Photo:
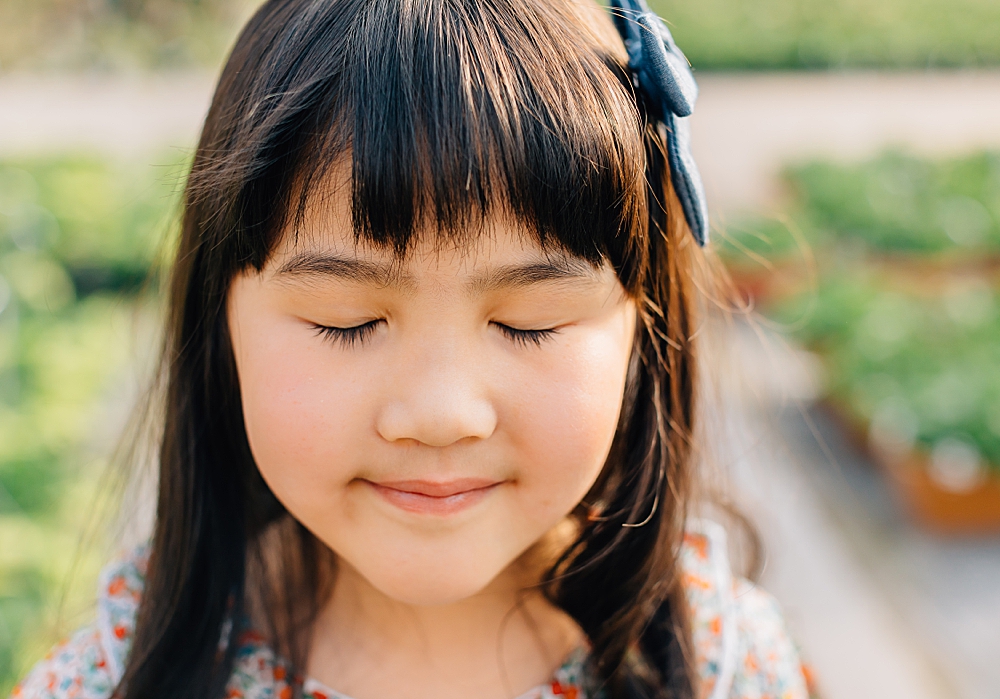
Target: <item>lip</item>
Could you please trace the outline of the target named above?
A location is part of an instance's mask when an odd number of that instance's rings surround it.
[[[411,513],[444,516],[455,514],[471,507],[484,499],[504,481],[479,478],[466,478],[446,481],[409,480],[376,482],[364,480],[384,500],[400,509]]]

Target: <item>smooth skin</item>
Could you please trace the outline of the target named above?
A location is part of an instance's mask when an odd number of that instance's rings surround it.
[[[316,620],[308,672],[314,679],[356,699],[510,699],[545,681],[583,637],[571,619],[530,588],[550,560],[545,553],[597,477],[607,457],[617,423],[635,327],[636,309],[609,266],[596,267],[555,250],[544,251],[517,226],[492,220],[469,245],[447,247],[430,231],[403,259],[354,240],[347,187],[342,186],[311,203],[297,235],[285,235],[261,274],[252,269],[236,277],[229,294],[229,321],[249,442],[261,474],[287,510],[335,552],[339,565],[332,598]]]

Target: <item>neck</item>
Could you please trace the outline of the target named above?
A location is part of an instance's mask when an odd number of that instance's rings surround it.
[[[315,622],[308,674],[327,686],[356,699],[446,699],[473,696],[489,699],[511,699],[548,680],[568,654],[582,642],[582,633],[573,621],[538,592],[527,587],[532,577],[514,564],[477,595],[450,604],[430,606],[411,605],[388,597],[373,587],[351,567],[341,562],[332,596]]]

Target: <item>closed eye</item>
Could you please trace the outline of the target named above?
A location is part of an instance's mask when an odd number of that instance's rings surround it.
[[[494,321],[491,324],[495,326],[505,337],[514,343],[523,347],[527,347],[530,343],[536,346],[541,346],[544,341],[550,339],[560,331],[556,328],[542,329],[519,329]]]
[[[349,349],[361,344],[368,340],[378,327],[384,320],[379,318],[359,325],[350,327],[341,327],[312,324],[317,334]]]

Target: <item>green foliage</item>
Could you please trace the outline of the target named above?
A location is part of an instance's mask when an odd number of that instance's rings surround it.
[[[87,2],[71,2],[67,0],[5,0],[0,6],[0,71],[19,69],[53,69],[62,70],[83,68],[126,72],[138,69],[173,69],[199,67],[216,68],[220,63],[240,24],[258,3],[254,0],[91,0]]]
[[[0,242],[0,254],[16,256],[7,261],[7,273],[24,280],[20,290],[29,305],[41,303],[44,294],[54,294],[60,305],[65,294],[86,294],[98,289],[121,291],[140,285],[158,252],[157,244],[166,221],[164,213],[174,204],[179,187],[176,163],[158,168],[108,163],[94,158],[78,157],[17,163],[0,163]],[[28,291],[26,285],[38,282],[44,279],[45,290]]]
[[[749,221],[733,228],[723,237],[722,254],[738,264],[748,259],[748,252],[773,260],[798,255],[800,242],[808,244],[820,256],[865,256],[929,254],[975,259],[1000,252],[1000,153],[984,153],[938,163],[891,151],[874,160],[853,166],[816,161],[787,169],[784,180],[793,197],[783,218]]]
[[[11,570],[4,570],[0,582],[0,642],[0,691],[6,695],[11,687],[11,670],[16,666],[18,642],[26,635],[32,623],[37,623],[37,610],[44,605],[44,591],[50,586],[38,570],[30,568],[20,568]]]
[[[815,163],[790,171],[789,180],[803,201],[806,226],[817,233],[816,244],[849,239],[870,249],[888,252],[960,253],[969,252],[978,255],[1000,251],[1000,154],[986,154],[940,163],[932,163],[899,154],[888,154],[873,162],[855,167],[836,166],[826,163]]]
[[[142,310],[140,290],[163,249],[177,199],[178,164],[160,168],[111,163],[90,157],[0,162],[0,696],[6,695],[15,680],[50,642],[60,600],[86,515],[94,501],[94,477],[102,469],[122,420],[109,418],[109,412],[122,397],[121,383],[130,377],[132,330]],[[92,599],[96,563],[86,559],[74,593],[81,599]]]
[[[1000,467],[1000,295],[984,279],[962,275],[950,275],[920,294],[904,282],[888,283],[884,274],[872,269],[865,269],[827,279],[814,298],[800,297],[776,312],[782,319],[806,318],[797,336],[824,358],[830,396],[867,424],[877,422],[896,433],[900,441],[919,445],[928,452],[944,440],[959,440],[974,445],[982,457],[996,469]],[[805,306],[814,304],[811,313]]]
[[[652,8],[669,21],[677,39],[696,68],[704,70],[874,67],[913,68],[1000,65],[1000,4],[993,0],[774,0],[649,0]],[[215,70],[239,27],[261,0],[92,0],[84,3],[65,0],[7,0],[0,4],[0,73],[17,69],[90,69],[121,70],[205,67]]]
[[[669,22],[676,39],[696,68],[705,70],[873,67],[913,68],[997,65],[1000,61],[1000,4],[993,0],[878,0],[721,0],[650,0],[650,5]]]
[[[891,433],[898,442],[930,451],[949,441],[967,445],[994,468],[1000,469],[1000,302],[997,271],[1000,266],[1000,154],[990,152],[936,163],[891,152],[864,164],[847,166],[818,161],[790,169],[785,176],[794,198],[786,218],[752,222],[733,230],[723,252],[737,271],[777,276],[803,263],[800,243],[814,256],[818,290],[802,283],[789,297],[769,299],[768,313],[790,326],[798,338],[822,357],[827,373],[827,393],[838,404],[880,434]],[[765,271],[761,259],[776,266],[777,272]]]

